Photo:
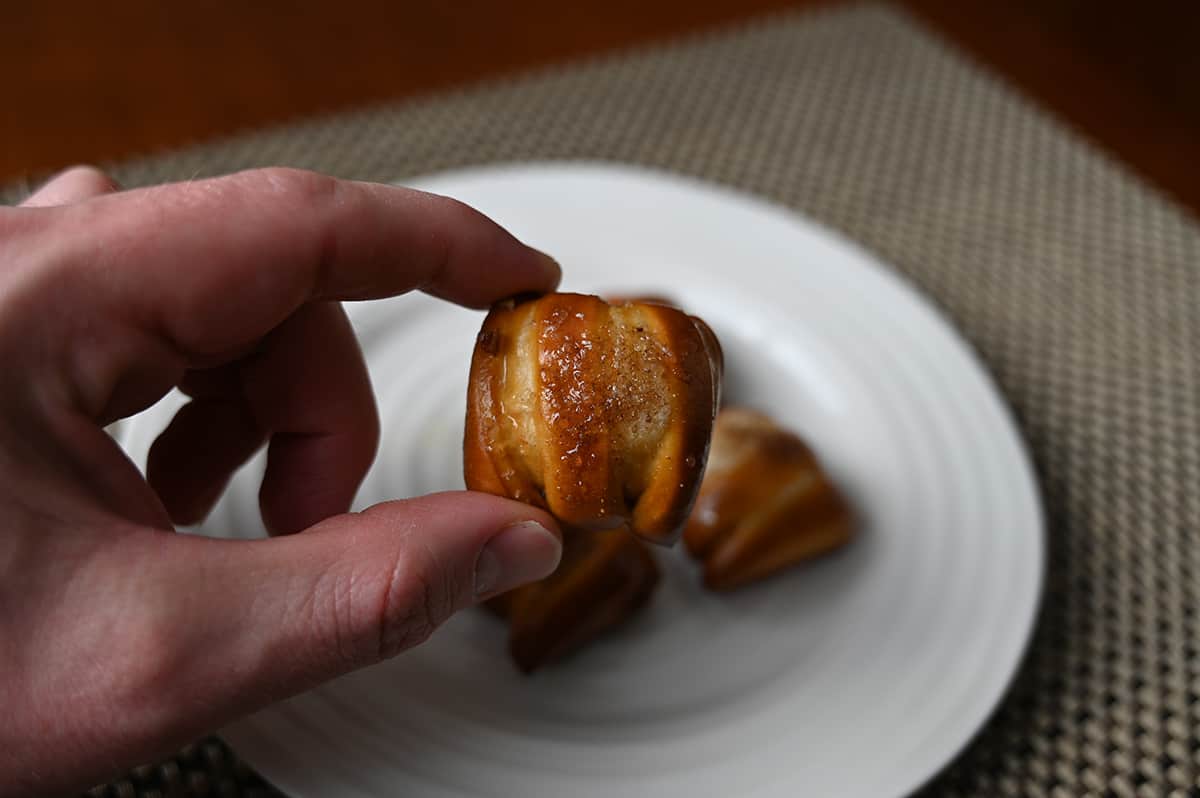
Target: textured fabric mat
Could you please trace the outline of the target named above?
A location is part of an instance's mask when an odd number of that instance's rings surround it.
[[[1048,587],[1032,649],[1007,699],[977,739],[921,794],[932,796],[1200,796],[1200,346],[1200,228],[1169,202],[896,11],[867,4],[818,14],[786,14],[680,42],[493,83],[413,102],[300,124],[118,166],[115,174],[127,185],[179,179],[266,164],[291,164],[351,177],[384,180],[470,164],[521,159],[608,159],[662,167],[755,192],[801,211],[870,247],[935,299],[980,351],[1012,404],[1036,459],[1048,510],[1050,559]],[[213,739],[92,794],[110,796],[276,795]]]

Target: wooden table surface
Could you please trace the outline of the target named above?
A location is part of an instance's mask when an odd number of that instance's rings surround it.
[[[3,113],[0,117],[0,180],[29,178],[72,163],[102,161],[155,151],[299,117],[428,92],[456,84],[711,27],[780,8],[837,4],[838,0],[619,0],[579,6],[551,0],[403,4],[384,0],[291,0],[199,0],[189,3],[131,0],[111,4],[61,0],[55,3],[6,3],[0,20]],[[1193,42],[1200,31],[1200,1],[1183,0],[895,0],[973,56],[986,63],[1197,212],[1200,208],[1200,52]]]

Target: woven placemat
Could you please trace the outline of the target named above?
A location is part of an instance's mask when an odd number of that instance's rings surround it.
[[[129,186],[269,164],[290,164],[357,178],[385,180],[470,164],[521,159],[609,159],[669,169],[750,190],[801,211],[870,247],[933,298],[978,348],[1014,408],[1036,460],[1049,513],[1049,584],[1032,650],[1001,709],[967,750],[923,793],[932,796],[1200,796],[1200,367],[1200,228],[1169,202],[901,14],[872,4],[814,14],[785,14],[698,38],[402,104],[301,124],[118,166],[115,174]],[[118,796],[277,796],[216,740],[206,740],[166,764],[149,767],[92,794]]]

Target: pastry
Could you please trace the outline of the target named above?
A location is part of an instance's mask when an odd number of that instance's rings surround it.
[[[717,418],[708,468],[701,491],[683,537],[687,550],[703,564],[705,586],[715,590],[730,590],[844,545],[852,536],[853,522],[849,506],[823,471],[811,450],[795,435],[783,429],[762,413],[739,408],[726,408]]]
[[[471,364],[464,446],[464,474],[468,488],[524,501],[547,509],[567,528],[598,530],[625,526],[646,541],[669,545],[678,539],[699,489],[720,394],[722,362],[718,341],[704,322],[670,306],[640,302],[608,303],[596,296],[552,293],[535,299],[505,301],[493,307],[478,335]]]
[[[508,620],[510,654],[519,668],[527,673],[569,654],[627,619],[649,599],[659,579],[658,567],[646,546],[624,528],[599,532],[575,530],[564,537],[564,553],[559,568],[548,578],[523,586],[491,600],[487,606]]]

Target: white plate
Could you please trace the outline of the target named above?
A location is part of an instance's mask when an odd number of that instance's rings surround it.
[[[237,751],[279,787],[298,798],[333,796],[884,796],[906,794],[937,773],[981,726],[1007,686],[1031,632],[1043,573],[1043,529],[1034,478],[1014,425],[996,390],[967,346],[932,307],[866,252],[792,213],[727,190],[625,167],[559,164],[469,170],[415,181],[415,185],[463,199],[563,262],[566,290],[663,292],[711,322],[726,349],[729,399],[765,409],[809,439],[865,519],[861,537],[843,552],[732,596],[714,596],[697,589],[696,571],[679,552],[664,552],[665,581],[644,616],[567,663],[526,678],[507,663],[502,624],[476,611],[455,618],[421,648],[260,713],[224,732]],[[381,455],[359,495],[359,505],[462,485],[460,448],[467,366],[481,314],[413,295],[350,308],[369,360],[385,423]],[[255,500],[261,457],[241,472],[202,532],[260,529]],[[126,426],[124,441],[138,463],[178,401],[172,397]]]

